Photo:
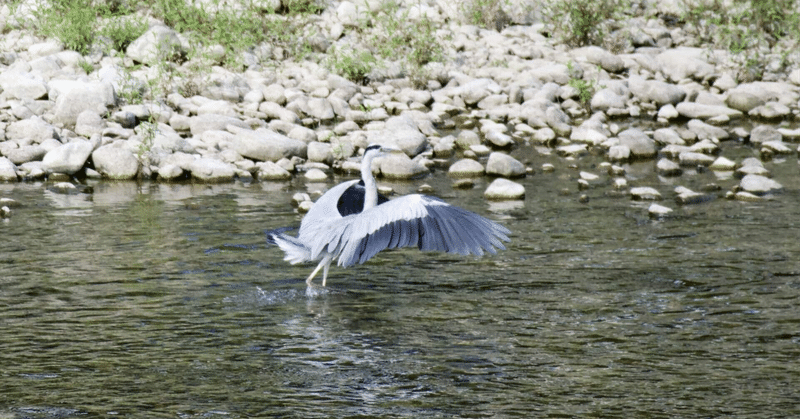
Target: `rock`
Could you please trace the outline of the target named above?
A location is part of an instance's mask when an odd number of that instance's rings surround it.
[[[756,107],[764,105],[765,102],[757,96],[743,91],[733,91],[735,92],[730,92],[725,100],[725,104],[732,109],[738,110],[746,114]]]
[[[244,129],[248,129],[250,128],[248,124],[238,118],[229,116],[212,114],[203,114],[205,115],[191,117],[189,123],[189,127],[191,134],[197,136],[208,130],[225,130],[229,126],[238,127]]]
[[[41,160],[47,152],[41,145],[27,145],[5,152],[4,153],[9,160],[15,164],[19,165],[28,162]]]
[[[525,195],[525,189],[523,185],[503,178],[497,178],[488,186],[484,193],[484,198],[492,200],[510,200],[523,199]]]
[[[776,102],[770,102],[754,108],[748,112],[748,115],[765,119],[782,119],[791,115],[791,109],[782,103]]]
[[[112,84],[108,82],[87,82],[73,81],[63,83],[59,86],[60,91],[55,101],[54,114],[54,120],[67,126],[74,126],[76,122],[78,115],[85,110],[90,110],[104,115],[108,108],[115,106],[117,100]]]
[[[667,207],[652,203],[648,209],[648,213],[651,218],[661,218],[667,216],[674,211]]]
[[[749,192],[740,191],[735,193],[734,198],[735,200],[745,202],[754,202],[763,201],[764,198]]]
[[[465,104],[473,106],[490,95],[499,93],[503,90],[497,83],[490,79],[485,78],[471,80],[459,86],[453,91],[454,95],[461,97]]]
[[[455,178],[472,177],[476,177],[483,176],[485,171],[483,166],[476,160],[466,158],[458,161],[451,165],[448,171],[448,175]]]
[[[71,175],[82,169],[93,150],[93,146],[89,141],[77,139],[69,143],[64,144],[46,153],[43,159],[43,168],[48,173],[61,173]]]
[[[684,100],[687,94],[685,90],[679,86],[660,81],[650,80],[646,80],[638,76],[631,76],[628,81],[630,92],[642,102],[652,102],[660,107],[669,104],[674,105]]]
[[[677,186],[674,191],[677,195],[676,197],[676,201],[679,205],[696,204],[708,201],[714,198],[713,196],[699,193],[682,186]]]
[[[586,144],[569,144],[567,145],[556,147],[556,151],[559,155],[566,156],[576,157],[587,153],[588,149]]]
[[[685,145],[685,142],[675,130],[671,128],[660,128],[655,131],[653,135],[654,140],[660,144],[665,145],[673,144],[680,145]]]
[[[383,176],[390,179],[409,179],[422,174],[428,173],[429,171],[426,167],[411,159],[405,153],[393,152],[380,159],[379,162],[380,171]]]
[[[703,49],[699,48],[681,48],[669,49],[656,56],[655,60],[657,65],[659,65],[663,74],[676,83],[688,78],[690,78],[701,81],[708,78],[714,74],[716,70],[714,66],[708,63],[700,58],[707,52]]]
[[[765,125],[759,125],[751,130],[749,140],[751,143],[758,144],[771,141],[782,141],[783,137],[781,133],[778,130],[771,126]]]
[[[680,166],[676,163],[666,158],[661,158],[658,162],[656,166],[658,173],[663,176],[680,176],[683,172]]]
[[[271,161],[267,161],[262,163],[257,163],[256,165],[259,169],[257,173],[258,179],[263,180],[287,180],[292,178],[291,173],[276,163]]]
[[[624,145],[614,145],[609,148],[608,152],[608,156],[609,160],[616,161],[625,161],[631,158],[631,151],[629,147]]]
[[[166,164],[158,168],[158,175],[160,179],[167,180],[173,180],[178,178],[182,176],[184,172],[182,168],[174,164]]]
[[[594,111],[607,111],[612,108],[623,109],[627,107],[626,102],[624,97],[618,94],[611,89],[607,88],[598,91],[594,94],[590,102],[591,109]]]
[[[767,141],[762,143],[762,152],[765,150],[773,154],[792,154],[795,152],[790,148],[782,141]]]
[[[518,177],[525,176],[526,172],[525,166],[516,159],[504,153],[496,152],[492,152],[490,155],[486,165],[486,174],[504,177]]]
[[[570,117],[558,106],[548,106],[545,112],[546,123],[557,134],[565,136],[569,135],[572,129]]]
[[[720,155],[709,167],[710,169],[718,171],[733,171],[735,168],[735,162],[732,161]]]
[[[696,119],[692,119],[687,123],[687,127],[690,132],[695,135],[698,140],[706,139],[715,140],[724,140],[729,138],[728,132],[722,128],[711,125]]]
[[[17,176],[16,172],[18,167],[6,157],[0,157],[0,181],[17,181]]]
[[[630,149],[632,158],[647,158],[655,156],[657,151],[654,141],[643,132],[637,128],[630,128],[618,134],[618,136],[621,145],[628,147]]]
[[[58,139],[59,137],[56,128],[52,125],[46,122],[38,116],[35,116],[30,118],[10,123],[6,129],[6,137],[13,140],[28,139],[36,143],[40,143],[48,139]]]
[[[612,73],[617,73],[623,71],[625,67],[623,60],[617,56],[609,52],[602,48],[595,46],[587,46],[589,47],[578,48],[571,51],[571,54],[577,56],[585,58],[587,62],[598,65],[605,70]]]
[[[77,134],[88,138],[96,134],[101,134],[106,125],[106,124],[102,117],[94,110],[85,110],[78,115],[76,119],[75,132]]]
[[[99,148],[92,153],[92,158],[96,170],[104,176],[108,178],[118,180],[135,178],[138,173],[140,164],[138,160],[130,150],[112,145],[107,145]]]
[[[335,114],[331,104],[326,98],[318,98],[312,97],[307,101],[303,110],[306,114],[321,121],[327,121],[335,118]]]
[[[274,162],[284,157],[290,157],[294,156],[305,157],[307,153],[307,145],[302,141],[293,139],[265,128],[260,128],[254,131],[247,129],[239,129],[234,132],[235,136],[232,141],[233,149],[242,156],[253,160]]]
[[[479,135],[473,131],[469,130],[462,130],[458,135],[455,141],[455,145],[460,149],[465,150],[469,149],[473,145],[477,145],[481,143]]]
[[[367,3],[363,3],[355,4],[349,1],[342,1],[336,9],[336,15],[339,21],[342,24],[346,26],[360,26],[364,22],[369,20],[369,9],[366,7]]]
[[[660,108],[657,114],[657,118],[664,120],[669,120],[674,119],[680,116],[678,112],[672,104],[666,104]]]
[[[744,159],[740,164],[740,168],[736,169],[736,175],[739,177],[743,177],[747,175],[769,176],[769,170],[764,167],[762,162],[756,158],[752,157]]]
[[[314,162],[318,162],[329,163],[333,161],[333,155],[332,148],[331,144],[327,143],[315,142],[309,142],[307,148],[307,152],[308,160]]]
[[[608,136],[604,133],[590,127],[584,126],[586,124],[581,124],[583,125],[573,128],[570,134],[570,140],[574,142],[584,143],[593,146],[599,145],[607,140]]]
[[[28,73],[13,71],[8,71],[0,75],[0,87],[2,87],[3,92],[11,97],[25,101],[31,101],[45,98],[47,94],[47,86],[45,82],[41,77]]]
[[[681,102],[676,105],[676,109],[680,115],[688,118],[705,119],[710,119],[724,115],[731,119],[736,119],[740,118],[744,115],[741,111],[724,106],[714,105],[709,105],[692,102]]]
[[[316,168],[313,168],[305,172],[304,177],[308,180],[314,182],[319,182],[327,180],[328,177],[326,173],[320,169]]]
[[[232,181],[235,175],[236,171],[235,167],[232,165],[213,158],[199,158],[190,163],[188,169],[191,173],[193,178],[206,182],[223,182]]]
[[[161,62],[168,61],[175,61],[175,59],[185,54],[183,50],[179,36],[175,31],[165,26],[160,25],[156,25],[151,27],[143,34],[131,43],[126,50],[126,55],[134,61],[150,65],[155,65]]]
[[[748,174],[742,178],[739,187],[745,192],[754,193],[752,194],[760,195],[779,192],[783,190],[783,186],[779,183],[767,177],[753,174]]]
[[[714,162],[714,158],[710,156],[700,153],[688,151],[679,154],[679,161],[682,166],[708,166]]]
[[[415,156],[423,151],[427,145],[427,138],[419,129],[417,124],[409,115],[390,117],[385,123],[384,129],[376,131],[367,131],[367,143],[372,144],[378,144],[402,150],[408,156]]]
[[[630,189],[630,193],[633,200],[661,200],[661,194],[655,189],[651,187],[635,187]]]

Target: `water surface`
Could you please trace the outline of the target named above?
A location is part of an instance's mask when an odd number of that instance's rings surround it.
[[[11,219],[1,222],[0,261],[0,417],[468,417],[787,417],[800,415],[800,275],[797,210],[800,205],[798,163],[794,158],[767,163],[787,191],[769,201],[745,203],[720,199],[682,208],[672,202],[672,183],[699,190],[714,182],[726,191],[739,181],[724,174],[692,171],[675,180],[658,179],[651,161],[627,166],[629,184],[657,186],[676,215],[663,220],[650,220],[646,203],[636,203],[604,182],[579,193],[576,187],[577,172],[555,157],[532,157],[534,168],[549,159],[558,164],[556,172],[522,178],[528,196],[521,202],[489,203],[481,195],[489,179],[479,180],[475,190],[454,190],[442,172],[412,183],[380,182],[402,193],[414,192],[423,180],[433,186],[437,196],[503,223],[514,232],[508,250],[481,259],[405,250],[382,253],[363,266],[331,269],[328,291],[314,298],[306,297],[304,280],[314,266],[288,266],[277,249],[265,247],[263,230],[299,223],[301,217],[289,204],[293,193],[327,186],[297,182],[212,185],[97,182],[73,194],[61,194],[42,183],[0,184],[0,195],[21,202]],[[606,176],[588,157],[580,168]]]

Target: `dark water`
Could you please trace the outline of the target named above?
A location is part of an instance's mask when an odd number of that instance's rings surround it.
[[[675,180],[657,178],[653,161],[627,166],[631,186],[657,186],[676,216],[663,220],[648,219],[647,206],[613,190],[608,181],[580,193],[575,186],[578,173],[557,157],[531,157],[533,167],[552,160],[557,172],[523,178],[528,193],[524,203],[487,203],[481,196],[486,180],[470,191],[454,190],[441,172],[425,179],[441,198],[501,221],[514,232],[508,251],[478,259],[405,250],[383,253],[362,267],[331,269],[328,293],[306,298],[303,281],[313,267],[286,265],[278,249],[265,247],[262,230],[300,223],[289,203],[292,193],[307,190],[303,182],[217,185],[175,185],[100,182],[81,193],[59,194],[38,183],[0,184],[0,196],[14,198],[22,204],[0,227],[0,418],[35,417],[642,417],[800,417],[800,244],[798,163],[795,156],[766,164],[787,190],[770,201],[747,203],[719,199],[681,208],[673,202],[672,186],[681,185],[698,190],[714,182],[727,191],[739,181],[712,173],[687,173]],[[589,156],[574,165],[606,177]],[[405,194],[422,183],[384,183]],[[587,194],[589,203],[579,203],[579,193]]]

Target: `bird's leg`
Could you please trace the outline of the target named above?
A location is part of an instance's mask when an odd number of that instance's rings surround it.
[[[328,270],[330,266],[331,261],[331,257],[327,256],[322,259],[318,265],[310,275],[306,281],[308,287],[313,287],[311,280],[314,278],[321,268],[324,268],[323,275],[323,282],[322,286],[325,286]]]

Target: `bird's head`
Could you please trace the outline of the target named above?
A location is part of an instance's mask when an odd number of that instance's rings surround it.
[[[385,155],[392,152],[396,152],[401,150],[395,148],[378,144],[373,143],[364,149],[364,158],[373,158]]]

